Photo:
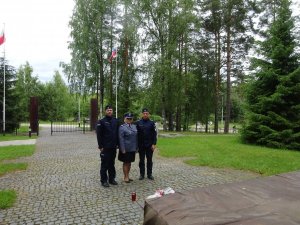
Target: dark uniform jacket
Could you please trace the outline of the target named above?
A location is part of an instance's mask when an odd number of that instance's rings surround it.
[[[141,119],[140,120],[136,122],[138,133],[138,144],[139,148],[149,148],[153,145],[156,145],[157,139],[157,133],[155,124],[152,120],[146,119],[148,120]]]
[[[96,128],[97,136],[98,146],[100,149],[103,148],[105,149],[110,148],[117,148],[118,144],[118,130],[119,124],[117,119],[112,117],[106,116],[104,118],[98,121]]]

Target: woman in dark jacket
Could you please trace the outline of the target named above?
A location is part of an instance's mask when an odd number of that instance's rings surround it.
[[[137,142],[137,130],[136,125],[132,124],[133,119],[133,115],[130,113],[126,113],[124,116],[124,124],[120,126],[119,131],[119,154],[118,159],[123,162],[123,166],[124,180],[127,184],[128,183],[133,180],[129,178],[129,174],[131,166],[131,162],[135,162],[135,155],[137,151],[138,147]]]

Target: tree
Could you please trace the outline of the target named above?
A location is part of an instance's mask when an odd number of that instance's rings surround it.
[[[132,112],[136,110],[134,104],[137,100],[137,88],[138,84],[137,73],[137,64],[138,58],[137,54],[139,49],[138,48],[139,41],[138,28],[138,22],[135,15],[137,10],[134,1],[125,0],[121,1],[124,10],[124,14],[120,22],[121,28],[119,32],[119,39],[120,45],[118,51],[118,82],[118,115],[122,115],[127,112],[131,111]]]
[[[4,58],[0,58],[0,77],[3,78],[4,76],[4,64],[5,66],[5,131],[7,132],[11,132],[15,129],[19,127],[19,114],[20,112],[17,107],[15,103],[18,101],[18,97],[15,93],[15,85],[16,73],[15,68],[9,65],[8,65],[7,61],[4,61]],[[3,125],[2,127],[4,121],[2,120],[4,92],[4,86],[3,79],[0,79],[0,102],[1,120],[1,126],[0,128],[2,132],[3,130]]]
[[[208,16],[204,20],[204,27],[208,34],[212,36],[213,43],[211,45],[214,50],[213,52],[214,56],[213,64],[214,66],[214,85],[215,83],[214,92],[214,133],[218,133],[219,112],[220,106],[221,79],[221,66],[222,68],[221,53],[222,46],[221,43],[221,35],[223,23],[222,18],[222,6],[220,0],[213,0],[211,1],[204,1],[202,7],[204,12],[208,12]]]
[[[290,0],[282,0],[273,12],[273,23],[266,33],[266,39],[260,43],[260,49],[261,57],[254,60],[253,66],[257,71],[254,82],[250,85],[247,98],[249,111],[245,126],[242,132],[242,137],[244,141],[271,147],[295,149],[300,150],[300,77],[299,56],[295,53],[296,41],[293,35],[294,21],[289,8],[290,4]]]
[[[96,93],[97,98],[100,103],[100,109],[103,109],[105,86],[104,88],[105,80],[105,73],[108,73],[109,63],[107,59],[108,52],[111,52],[112,46],[109,46],[112,34],[109,28],[109,21],[114,13],[114,6],[117,2],[114,0],[105,1],[103,0],[76,0],[75,3],[76,3],[70,25],[72,29],[71,34],[72,40],[69,45],[72,57],[70,65],[62,64],[68,76],[68,79],[72,86],[76,86],[79,82],[85,86],[85,92],[92,94]],[[114,79],[110,79],[111,83]]]
[[[224,133],[229,133],[229,125],[231,117],[232,98],[231,97],[232,92],[231,89],[232,83],[231,78],[235,75],[234,72],[236,73],[242,69],[242,63],[246,56],[250,48],[253,39],[249,33],[252,27],[252,18],[256,12],[252,2],[251,1],[233,0],[225,0],[223,7],[223,12],[225,32],[226,63],[226,107]]]
[[[160,111],[163,119],[163,129],[174,130],[174,118],[176,118],[176,129],[181,131],[181,124],[182,106],[186,101],[185,87],[189,86],[185,84],[185,79],[187,79],[189,58],[190,37],[191,29],[194,20],[192,12],[194,5],[194,1],[177,1],[175,2],[170,0],[158,1],[143,0],[139,1],[139,5],[141,26],[144,31],[144,37],[142,42],[149,57],[147,72],[149,84],[153,90],[151,94],[158,94],[158,96],[152,96],[157,105],[157,111]]]
[[[208,36],[214,41],[207,40],[207,42],[214,50],[215,57],[214,61],[215,69],[215,100],[214,102],[215,110],[214,114],[215,118],[214,131],[217,134],[218,130],[219,114],[221,106],[220,101],[225,99],[226,106],[224,131],[226,134],[229,130],[230,117],[232,102],[231,96],[232,78],[242,74],[241,72],[249,49],[250,49],[253,38],[251,37],[250,33],[252,25],[252,17],[256,13],[254,5],[250,0],[245,1],[237,0],[217,0],[209,1],[203,0],[201,5],[203,13],[204,27]]]
[[[36,77],[32,75],[33,73],[33,69],[27,61],[25,64],[20,66],[17,72],[15,88],[15,92],[18,97],[18,101],[16,103],[17,107],[19,111],[19,121],[28,121],[29,119],[29,107],[30,97],[38,97],[41,95],[42,85],[39,81],[37,75]]]
[[[65,121],[74,116],[74,111],[77,111],[77,105],[74,98],[70,95],[69,90],[58,71],[56,71],[52,81],[46,84],[41,97],[40,98],[40,102],[42,103],[40,107],[40,115],[41,119],[56,121],[55,120]]]

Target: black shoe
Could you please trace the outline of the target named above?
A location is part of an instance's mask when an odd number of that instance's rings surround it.
[[[151,175],[147,176],[149,178],[147,179],[154,180],[154,177]]]
[[[139,180],[143,180],[144,178],[144,176],[140,176],[139,179]]]
[[[110,184],[114,185],[118,185],[118,183],[114,180],[113,180],[109,182]]]
[[[107,182],[103,182],[102,185],[102,186],[106,188],[110,186],[109,185]]]

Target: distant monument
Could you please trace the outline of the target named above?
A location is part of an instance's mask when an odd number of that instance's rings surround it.
[[[91,102],[90,106],[91,104],[90,117],[90,129],[91,131],[95,130],[95,128],[98,118],[98,104],[97,99],[93,98],[92,97]]]
[[[36,133],[38,136],[39,130],[38,113],[38,101],[37,97],[30,97],[30,113],[29,117],[30,117],[29,136],[30,136],[30,138],[32,133]]]

